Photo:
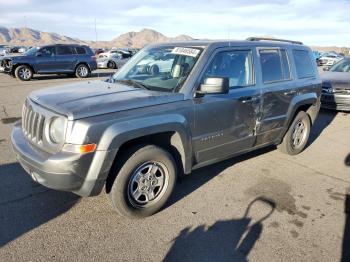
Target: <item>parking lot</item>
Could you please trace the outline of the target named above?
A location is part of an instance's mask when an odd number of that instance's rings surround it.
[[[176,190],[166,208],[156,215],[140,220],[130,220],[118,217],[112,210],[104,194],[91,198],[81,198],[71,193],[55,191],[34,183],[17,162],[11,148],[10,134],[13,123],[21,118],[21,109],[24,99],[31,91],[75,81],[87,81],[63,76],[40,76],[29,82],[22,82],[0,73],[0,261],[103,261],[248,261],[350,261],[350,215],[346,216],[346,208],[350,213],[350,135],[350,114],[342,112],[322,111],[314,125],[308,147],[302,154],[293,157],[283,154],[271,147],[201,169],[178,181]],[[113,71],[99,69],[88,81],[107,78]]]

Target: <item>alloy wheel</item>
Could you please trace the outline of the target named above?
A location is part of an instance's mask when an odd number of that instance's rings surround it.
[[[129,201],[135,206],[139,207],[143,207],[151,205],[157,202],[162,197],[166,190],[168,186],[169,175],[167,169],[162,163],[158,162],[146,162],[139,166],[133,173],[130,180],[128,187],[128,193]]]
[[[31,78],[31,74],[32,74],[30,70],[31,69],[25,68],[21,68],[18,73],[20,77],[21,78],[27,80]]]
[[[78,72],[79,76],[84,77],[86,77],[88,74],[89,73],[87,67],[83,66],[81,66],[78,68]]]
[[[307,134],[307,129],[305,125],[302,120],[299,120],[295,125],[293,129],[292,136],[292,147],[296,149],[298,149],[305,141]]]

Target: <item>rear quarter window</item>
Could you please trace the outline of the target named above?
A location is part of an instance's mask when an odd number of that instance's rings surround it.
[[[86,54],[86,52],[85,48],[81,47],[76,47],[76,53],[79,54]]]
[[[295,63],[297,74],[298,78],[301,78],[314,77],[315,75],[314,65],[313,65],[310,54],[308,51],[304,50],[293,50],[293,55]]]

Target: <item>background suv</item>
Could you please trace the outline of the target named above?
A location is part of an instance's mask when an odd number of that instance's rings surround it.
[[[93,52],[88,46],[82,45],[66,45],[61,44],[57,45],[50,45],[32,48],[20,56],[9,56],[2,59],[0,65],[1,69],[6,73],[8,73],[16,77],[21,80],[26,81],[31,80],[34,74],[56,74],[61,73],[75,75],[80,78],[85,78],[90,76],[91,72],[97,68],[96,60]]]

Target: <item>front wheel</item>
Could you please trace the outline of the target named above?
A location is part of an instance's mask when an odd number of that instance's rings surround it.
[[[130,150],[121,158],[121,166],[112,185],[109,195],[113,208],[121,215],[132,218],[137,218],[149,216],[155,213],[161,209],[169,198],[175,185],[176,177],[176,167],[175,162],[170,153],[159,147],[154,145],[147,145],[134,148]]]
[[[33,71],[29,66],[25,65],[19,65],[15,70],[15,77],[20,80],[23,81],[28,81],[32,79],[33,75]]]
[[[307,143],[310,134],[311,126],[311,122],[309,117],[306,112],[300,111],[295,117],[293,121],[283,139],[282,143],[278,146],[279,150],[285,153],[290,155],[294,155],[298,154],[303,151]]]
[[[75,73],[76,77],[81,78],[86,78],[90,76],[90,70],[88,66],[84,64],[79,64],[81,65],[78,65],[75,71]]]

